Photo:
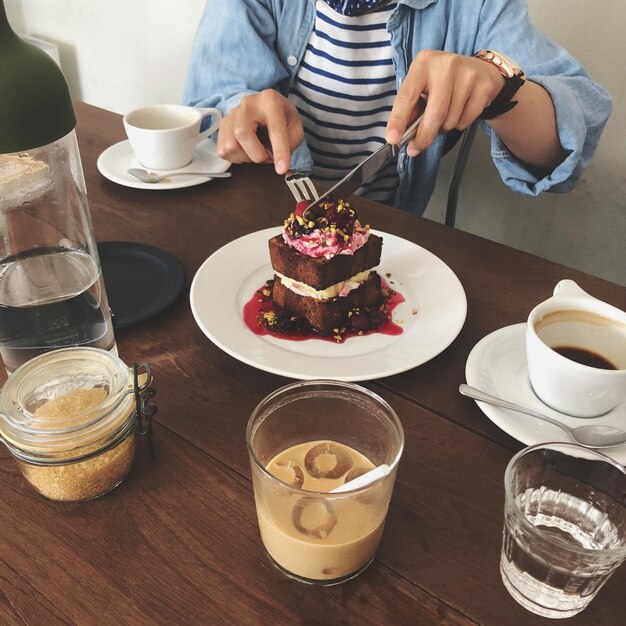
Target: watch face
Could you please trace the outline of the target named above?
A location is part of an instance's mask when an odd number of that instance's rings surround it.
[[[516,75],[523,76],[523,73],[517,63],[501,53],[489,50],[481,50],[476,56],[496,66],[503,75],[507,78],[511,78]]]
[[[521,72],[521,68],[519,66],[516,62],[500,53],[497,53],[502,60],[503,61],[502,65],[507,71],[510,71],[511,75],[519,74]]]

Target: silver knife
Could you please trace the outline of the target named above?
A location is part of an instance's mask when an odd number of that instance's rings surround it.
[[[396,146],[387,143],[367,157],[362,161],[341,180],[326,192],[307,206],[304,212],[308,211],[311,207],[318,204],[332,195],[341,199],[346,199],[365,183],[369,180],[391,160],[396,157],[400,149],[406,145],[414,136],[418,126],[424,115],[420,115],[407,129]]]

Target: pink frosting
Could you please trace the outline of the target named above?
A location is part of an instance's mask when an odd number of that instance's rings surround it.
[[[292,237],[287,230],[283,230],[283,238],[286,243],[294,248],[299,252],[305,255],[317,258],[322,257],[329,259],[339,254],[352,255],[365,244],[369,237],[369,230],[361,231],[358,221],[351,237],[347,242],[337,233],[316,229],[309,233],[297,238]]]

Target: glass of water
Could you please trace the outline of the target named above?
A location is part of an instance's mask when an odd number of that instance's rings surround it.
[[[505,516],[500,569],[504,585],[516,601],[531,612],[550,618],[567,618],[583,610],[626,557],[626,470],[617,463],[603,454],[573,444],[547,443],[526,448],[511,458],[505,473]]]

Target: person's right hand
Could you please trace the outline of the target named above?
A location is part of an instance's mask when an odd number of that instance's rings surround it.
[[[304,132],[299,113],[291,102],[275,90],[268,89],[256,94],[244,97],[239,105],[223,118],[220,126],[217,144],[217,151],[220,157],[234,163],[242,163],[246,162],[265,163],[271,161],[264,146],[257,135],[257,128],[266,127],[274,159],[274,166],[277,174],[284,174],[289,168],[291,153],[303,140]]]

